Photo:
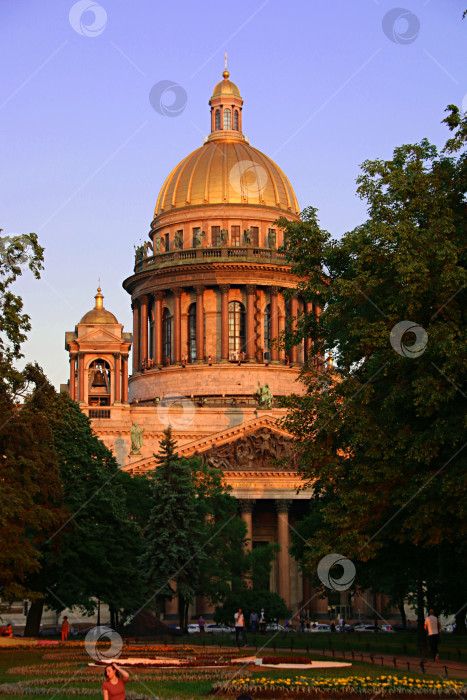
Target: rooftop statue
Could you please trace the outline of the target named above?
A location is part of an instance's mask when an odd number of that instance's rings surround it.
[[[143,445],[143,437],[144,429],[136,422],[132,424],[130,429],[131,443],[131,447],[130,454],[137,454],[137,455],[141,454],[141,449]]]
[[[272,406],[273,398],[273,394],[267,382],[263,387],[258,380],[258,387],[256,391],[253,396],[257,399],[261,408],[270,409]]]

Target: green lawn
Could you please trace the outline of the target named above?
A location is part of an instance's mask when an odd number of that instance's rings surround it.
[[[60,700],[74,696],[73,690],[81,689],[80,697],[101,697],[102,669],[93,669],[88,666],[89,658],[84,649],[69,646],[26,650],[0,650],[0,684],[28,683],[36,698]],[[394,676],[402,677],[408,675],[413,678],[427,678],[420,674],[397,669],[383,669],[379,666],[354,661],[352,667],[337,669],[322,669],[293,671],[276,669],[236,668],[192,669],[162,670],[150,670],[134,669],[131,673],[131,681],[127,686],[127,691],[140,697],[179,698],[206,699],[215,681],[220,678],[227,679],[244,675],[255,677],[279,678],[299,676],[343,677],[351,675],[362,675],[373,678],[389,673]],[[29,698],[30,694],[15,694],[15,698]],[[321,655],[310,653],[311,658],[322,659]],[[39,692],[44,688],[50,689],[49,694]],[[290,651],[283,652],[279,655],[290,655]],[[17,669],[12,674],[9,669]]]

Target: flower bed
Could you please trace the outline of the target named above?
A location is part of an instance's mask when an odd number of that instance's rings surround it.
[[[375,678],[355,676],[350,676],[341,678],[325,677],[314,677],[297,676],[293,678],[237,678],[230,681],[222,681],[214,684],[212,690],[217,693],[230,694],[239,692],[261,696],[272,693],[280,697],[285,694],[313,694],[323,696],[330,694],[342,696],[349,694],[369,695],[376,693],[383,695],[405,694],[410,695],[430,695],[441,696],[458,695],[466,688],[462,682],[442,679],[430,680],[405,677],[401,678],[389,675]]]
[[[262,663],[265,664],[277,665],[280,664],[287,664],[308,665],[312,663],[310,658],[302,657],[272,657],[266,656],[262,658]]]

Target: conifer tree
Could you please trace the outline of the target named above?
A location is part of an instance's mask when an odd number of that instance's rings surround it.
[[[145,550],[139,560],[144,579],[150,589],[159,610],[163,600],[171,599],[177,594],[179,598],[179,614],[181,627],[186,626],[188,606],[194,599],[202,563],[206,555],[203,549],[202,536],[197,509],[196,494],[189,463],[176,455],[176,445],[170,425],[164,432],[164,436],[160,444],[152,491],[153,505],[150,518],[144,536]]]

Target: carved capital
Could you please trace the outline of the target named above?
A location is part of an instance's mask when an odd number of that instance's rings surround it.
[[[230,285],[228,284],[223,284],[218,286],[222,294],[228,294],[230,289]]]
[[[255,499],[238,499],[238,501],[241,513],[252,513],[255,505],[256,501]]]
[[[275,506],[277,513],[288,513],[291,505],[292,504],[292,500],[288,499],[277,499],[279,500],[275,500]]]
[[[184,288],[176,287],[171,290],[175,297],[181,297],[182,294],[184,290],[182,289]]]
[[[246,286],[246,290],[247,294],[254,294],[256,291],[256,285],[247,284]]]
[[[155,302],[156,301],[162,301],[164,298],[165,293],[162,291],[158,291],[153,294]]]
[[[198,285],[194,287],[197,296],[201,296],[204,292],[206,288],[206,287],[202,285]]]
[[[269,286],[269,291],[270,295],[276,295],[279,293],[280,289],[280,287],[274,286]]]

